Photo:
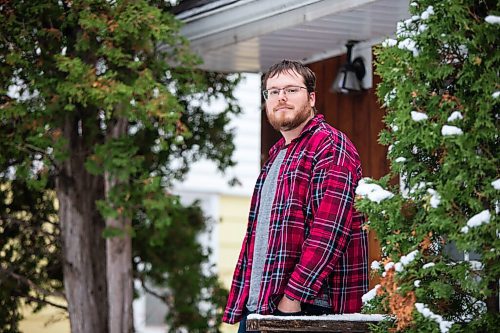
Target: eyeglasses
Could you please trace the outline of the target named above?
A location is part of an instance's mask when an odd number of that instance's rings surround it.
[[[287,86],[289,87],[279,88],[273,88],[265,90],[262,91],[264,99],[266,100],[273,99],[277,99],[280,93],[280,91],[283,91],[285,95],[290,96],[295,95],[299,93],[300,89],[307,89],[306,87],[296,86]]]

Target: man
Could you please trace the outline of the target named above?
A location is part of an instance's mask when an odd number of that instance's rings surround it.
[[[282,138],[271,148],[268,160],[263,167],[257,181],[252,199],[247,230],[234,274],[231,290],[222,321],[233,324],[241,320],[239,332],[245,332],[246,317],[250,313],[281,315],[311,315],[358,312],[361,307],[361,296],[367,292],[368,278],[367,257],[367,237],[362,228],[363,216],[354,209],[354,194],[356,185],[361,176],[360,160],[356,149],[345,135],[325,122],[322,115],[317,115],[315,108],[315,73],[297,61],[284,60],[272,66],[263,78],[263,95],[266,101],[266,114],[271,125],[282,134]]]

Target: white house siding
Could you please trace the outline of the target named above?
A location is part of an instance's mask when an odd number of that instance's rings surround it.
[[[251,194],[259,170],[260,140],[260,75],[256,74],[244,74],[244,78],[236,90],[235,94],[242,109],[242,114],[233,118],[230,127],[235,127],[235,138],[234,142],[236,147],[234,154],[234,159],[237,163],[236,166],[225,171],[225,176],[217,170],[215,163],[206,160],[197,162],[191,166],[191,170],[183,183],[176,184],[176,189],[181,192],[192,192],[196,193],[205,192],[220,194],[241,195],[247,196]],[[227,182],[235,175],[242,184],[242,186],[231,187]],[[224,106],[218,103],[214,103],[213,108],[220,109]]]

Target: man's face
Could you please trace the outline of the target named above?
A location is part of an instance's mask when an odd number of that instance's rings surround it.
[[[302,87],[295,93],[288,93],[284,90],[279,90],[278,94],[274,96],[269,96],[266,102],[266,114],[271,125],[277,130],[283,132],[292,130],[303,124],[314,116],[313,109],[315,102],[315,92],[308,93],[306,88],[302,77],[297,73],[293,71],[288,71],[269,78],[266,84],[266,89],[280,89],[290,87]]]

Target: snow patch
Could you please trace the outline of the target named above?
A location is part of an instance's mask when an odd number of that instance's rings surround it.
[[[418,56],[419,55],[419,51],[416,46],[416,42],[412,39],[410,38],[406,38],[398,43],[398,48],[401,49],[405,49],[412,52],[414,57]]]
[[[418,122],[429,119],[428,118],[428,116],[424,113],[415,111],[411,111],[411,116],[412,120]]]
[[[395,271],[400,272],[404,271],[403,270],[403,266],[402,263],[399,262],[394,265]]]
[[[491,184],[494,188],[496,190],[500,190],[500,179],[497,179],[492,182],[491,183]]]
[[[375,287],[363,295],[362,296],[362,300],[363,304],[365,304],[372,300],[374,298],[375,298],[377,291],[380,287],[380,284],[377,284]]]
[[[385,47],[392,47],[396,45],[397,45],[397,40],[389,38],[385,39],[382,43],[382,46]]]
[[[39,96],[39,91],[35,90],[31,93],[28,86],[22,78],[15,76],[11,80],[12,84],[8,88],[7,92],[7,96],[20,102],[29,100],[35,98]]]
[[[486,22],[492,24],[500,24],[500,16],[490,15],[488,15],[485,19]]]
[[[469,57],[468,56],[468,49],[466,45],[459,45],[458,50],[459,54],[465,58]],[[457,62],[461,62],[458,60],[457,58]]]
[[[387,106],[393,101],[397,94],[397,92],[396,88],[393,88],[391,91],[384,96],[384,104]]]
[[[497,98],[500,96],[500,91],[495,91],[492,95],[492,97],[496,99]]]
[[[247,319],[262,319],[285,320],[298,320],[303,321],[314,320],[345,321],[354,321],[373,322],[377,322],[385,320],[389,318],[388,316],[379,314],[368,314],[353,313],[349,314],[337,314],[317,316],[275,316],[271,315],[251,314],[248,315]]]
[[[153,90],[153,96],[154,98],[158,98],[159,96],[159,90],[156,86]]]
[[[387,271],[393,268],[395,264],[394,262],[388,262],[384,267],[385,271]]]
[[[381,266],[380,267],[380,262],[375,260],[375,262],[374,260],[371,264],[371,269],[374,270],[380,270]]]
[[[425,317],[434,320],[439,326],[441,333],[447,333],[451,327],[454,323],[455,322],[443,320],[443,317],[432,312],[425,304],[421,303],[415,303],[415,307],[419,313],[420,313]]]
[[[418,250],[415,250],[406,255],[403,255],[398,263],[394,264],[395,271],[399,272],[403,272],[405,266],[409,265],[416,257],[417,256],[419,252]]]
[[[415,35],[415,32],[410,31],[408,25],[408,24],[412,22],[407,20],[405,21],[401,21],[397,22],[396,27],[396,36],[400,38],[411,37]]]
[[[409,193],[412,194],[413,194],[420,190],[425,189],[433,183],[429,182],[424,182],[422,181],[417,183],[411,188]]]
[[[423,269],[427,269],[432,267],[435,266],[435,263],[431,263],[433,262],[429,263],[428,263],[422,266]]]
[[[439,205],[441,201],[441,198],[438,192],[433,189],[428,189],[427,192],[432,195],[431,196],[430,200],[430,204],[432,208],[437,208]]]
[[[450,122],[452,122],[456,120],[460,120],[464,118],[463,117],[461,113],[462,112],[456,111],[455,111],[448,117],[447,121]]]
[[[416,111],[411,111],[411,116],[412,120],[418,122],[429,119],[428,118],[428,116],[424,113]]]
[[[468,262],[472,270],[479,271],[483,270],[484,266],[480,261],[472,260]]]
[[[469,228],[474,228],[480,226],[484,224],[488,224],[491,218],[491,214],[488,209],[483,211],[475,215],[468,220],[465,226],[461,229],[462,233],[467,233],[471,229]]]
[[[428,8],[423,12],[422,12],[421,16],[420,16],[422,20],[427,20],[430,16],[430,15],[434,14],[433,6],[428,6]]]
[[[455,126],[445,125],[442,128],[441,132],[443,136],[447,136],[462,135],[463,133],[463,131],[459,128]]]
[[[406,160],[406,158],[404,157],[399,157],[395,159],[395,162],[400,163],[404,163]]]
[[[382,188],[379,184],[367,183],[367,180],[371,180],[368,178],[364,178],[360,180],[356,189],[356,194],[367,198],[371,201],[379,203],[383,200],[393,198],[394,194]]]
[[[411,263],[411,262],[415,260],[416,256],[420,253],[419,252],[418,250],[415,250],[409,253],[410,254],[405,255],[400,258],[400,262],[405,266],[406,266]]]
[[[41,157],[41,155],[39,155],[39,157],[40,159],[36,159],[32,161],[31,170],[33,174],[37,174],[44,169],[45,164],[44,163],[41,159],[40,161]]]
[[[108,68],[107,65],[106,60],[103,58],[99,58],[96,62],[95,66],[96,74],[97,75],[101,75],[105,74]]]

